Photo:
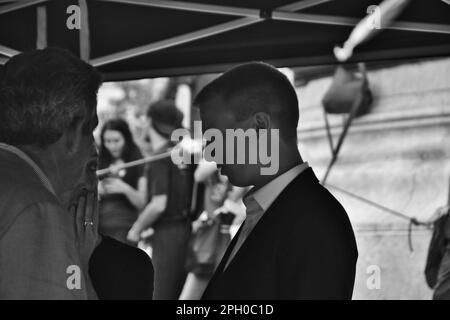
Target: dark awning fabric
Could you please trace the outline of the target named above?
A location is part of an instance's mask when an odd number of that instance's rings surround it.
[[[333,47],[344,43],[354,26],[298,22],[265,19],[244,27],[189,42],[168,47],[164,49],[105,64],[100,63],[98,67],[107,80],[119,80],[213,72],[219,72],[237,63],[252,60],[264,61],[280,66],[304,66],[338,63],[333,54]],[[240,16],[152,7],[134,4],[95,0],[87,0],[88,8],[91,61],[98,63],[104,56],[165,40],[199,30],[245,18]],[[371,40],[356,48],[349,62],[446,56],[450,54],[450,5],[440,0],[411,0],[408,6],[396,20],[401,21],[430,24],[442,31],[430,32],[384,29]],[[79,55],[79,30],[69,30],[66,26],[66,20],[70,15],[65,11],[69,5],[77,5],[79,1],[55,0],[39,3],[33,6],[0,14],[0,45],[19,51],[29,50],[36,47],[36,7],[45,5],[47,9],[47,45],[67,48]],[[365,16],[370,5],[379,4],[380,0],[332,0],[296,12],[303,14],[361,19]],[[293,0],[185,0],[185,3],[217,5],[261,10],[261,16],[270,17],[271,12],[277,8],[297,2]],[[0,1],[0,13],[2,7],[16,3]],[[302,0],[310,3],[314,0]]]

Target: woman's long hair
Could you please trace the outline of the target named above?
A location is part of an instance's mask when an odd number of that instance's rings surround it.
[[[120,118],[116,118],[107,121],[102,128],[100,138],[99,163],[99,170],[108,167],[112,163],[113,159],[112,155],[109,151],[105,146],[104,139],[104,135],[106,130],[112,130],[120,132],[124,138],[125,142],[121,157],[124,162],[127,162],[135,160],[141,157],[141,153],[138,147],[134,141],[130,130],[128,125],[126,121]]]

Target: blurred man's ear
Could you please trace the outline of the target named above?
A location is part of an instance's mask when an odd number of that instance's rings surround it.
[[[72,154],[77,152],[81,144],[83,136],[83,133],[85,121],[84,117],[80,116],[74,118],[72,122],[69,126],[65,133],[66,139],[66,146],[69,154]]]
[[[264,129],[265,129],[269,130],[271,127],[271,119],[270,115],[265,112],[258,112],[253,115],[253,123],[252,127],[257,130]]]

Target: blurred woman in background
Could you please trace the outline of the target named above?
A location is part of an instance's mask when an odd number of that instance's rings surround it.
[[[118,165],[142,158],[142,154],[134,141],[128,125],[123,119],[112,119],[105,123],[102,129],[100,136],[101,142],[99,154],[99,169],[110,168],[113,173],[105,177],[100,177],[99,188],[100,203],[99,210],[99,233],[116,239],[124,243],[135,245],[126,240],[128,232],[137,218],[140,211],[145,206],[146,188],[147,183],[144,174],[143,166],[135,166],[130,168],[118,170],[116,169]]]

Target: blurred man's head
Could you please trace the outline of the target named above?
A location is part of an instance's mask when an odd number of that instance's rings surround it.
[[[174,101],[170,100],[160,100],[150,105],[147,112],[149,128],[148,134],[151,141],[152,147],[158,149],[159,146],[166,143],[171,140],[172,132],[177,129],[182,128],[183,114],[176,106]]]
[[[297,124],[299,119],[298,102],[296,92],[286,76],[270,65],[256,62],[252,62],[235,67],[207,85],[196,97],[194,104],[199,107],[202,121],[203,131],[213,128],[218,129],[225,135],[225,129],[253,129],[257,132],[261,129],[279,129],[280,147],[284,150],[291,149],[297,151]],[[261,176],[261,163],[251,164],[238,164],[236,160],[234,164],[226,163],[220,166],[222,174],[227,175],[232,184],[239,186],[256,185]]]
[[[93,67],[79,59],[66,50],[54,48],[40,49],[16,55],[6,63],[0,76],[0,141],[27,150],[36,150],[36,154],[51,155],[57,165],[54,169],[54,174],[69,183],[73,184],[73,188],[93,188],[95,183],[95,164],[96,152],[92,132],[97,125],[96,105],[97,101],[97,92],[101,83],[101,78],[99,74]]]

